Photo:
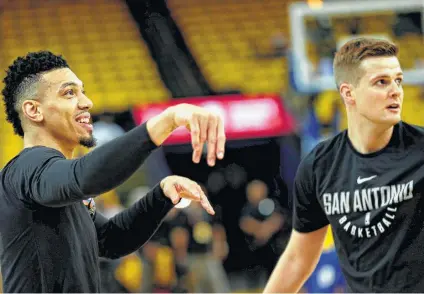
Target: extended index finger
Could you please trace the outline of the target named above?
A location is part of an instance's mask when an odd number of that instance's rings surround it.
[[[215,212],[206,195],[202,192],[201,196],[201,200],[200,202],[202,206],[209,214],[214,215],[215,213]]]

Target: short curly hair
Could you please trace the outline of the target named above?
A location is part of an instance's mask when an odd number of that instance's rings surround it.
[[[7,121],[13,125],[14,133],[22,137],[24,136],[24,132],[19,115],[20,111],[20,106],[24,98],[29,98],[29,96],[36,94],[37,84],[41,79],[43,73],[56,69],[65,68],[69,68],[67,61],[60,55],[56,55],[49,51],[41,51],[37,52],[31,52],[23,57],[18,57],[6,71],[6,76],[3,81],[5,85],[4,89],[2,91],[6,113]]]

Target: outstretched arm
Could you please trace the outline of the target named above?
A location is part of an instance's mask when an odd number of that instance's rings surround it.
[[[163,219],[173,206],[171,201],[165,197],[159,185],[157,185],[141,199],[128,208],[109,219],[100,213],[96,212],[94,220],[98,238],[99,250],[99,255],[103,257],[112,258],[118,258],[131,253],[139,248],[150,239],[159,227]]]
[[[123,135],[95,149],[83,157],[69,161],[58,151],[50,148],[36,147],[22,155],[22,160],[25,165],[24,172],[11,169],[9,178],[20,181],[11,183],[12,187],[20,189],[17,194],[25,201],[34,202],[46,206],[56,207],[68,205],[74,202],[93,197],[115,188],[131,176],[139,167],[153,150],[158,146],[179,126],[189,126],[192,134],[193,156],[193,161],[199,162],[203,143],[207,140],[209,149],[208,157],[213,163],[218,156],[220,160],[223,156],[225,139],[222,121],[219,117],[202,108],[186,104],[182,104],[169,108],[154,118]]]
[[[198,201],[209,213],[214,214],[214,211],[200,187],[194,182],[186,178],[175,176],[171,176],[164,179],[142,198],[129,208],[108,219],[99,213],[94,216],[94,220],[98,238],[99,250],[100,256],[111,258],[118,258],[128,254],[138,249],[150,239],[156,231],[171,208],[182,198],[186,198],[194,201]]]

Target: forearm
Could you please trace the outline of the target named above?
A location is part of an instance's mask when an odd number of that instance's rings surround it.
[[[123,135],[95,149],[82,158],[78,159],[75,165],[75,174],[76,180],[83,194],[88,195],[98,195],[110,190],[118,186],[127,179],[142,165],[144,161],[156,147],[150,138],[145,124],[137,127]]]
[[[279,260],[264,290],[264,293],[297,293],[301,288],[312,272],[313,268],[304,264],[301,259],[289,254],[283,254]]]
[[[103,224],[96,224],[99,246],[99,251],[101,256],[111,258],[118,258],[133,252],[139,248],[150,239],[162,223],[163,219],[173,206],[172,202],[164,195],[159,185],[157,185],[142,198],[129,208],[119,213]]]

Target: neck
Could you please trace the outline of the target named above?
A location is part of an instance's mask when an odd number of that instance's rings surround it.
[[[61,152],[67,159],[71,159],[73,157],[74,147],[69,147],[70,145],[65,142],[61,142],[56,138],[52,137],[51,134],[48,134],[42,131],[38,131],[31,133],[26,133],[23,140],[24,142],[24,148],[28,148],[36,146],[43,146],[55,149]]]
[[[360,120],[355,120],[349,119],[348,126],[348,136],[354,148],[360,153],[365,154],[376,152],[382,149],[387,146],[392,136],[394,127],[393,126],[372,124],[368,121]]]

